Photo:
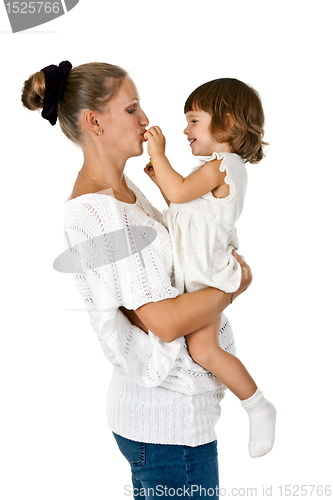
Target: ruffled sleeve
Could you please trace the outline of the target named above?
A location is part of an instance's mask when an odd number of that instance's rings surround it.
[[[247,173],[244,161],[240,156],[234,153],[226,152],[222,152],[218,153],[214,152],[211,156],[202,158],[199,168],[204,164],[215,159],[222,160],[218,170],[226,173],[224,180],[225,183],[229,185],[230,190],[229,195],[224,198],[215,198],[211,192],[208,193],[202,197],[212,200],[219,204],[223,212],[223,220],[233,227],[241,214],[243,209],[247,186]]]
[[[216,159],[220,160],[225,158],[226,154],[225,152],[218,152],[220,153],[214,152],[211,156],[207,156],[201,157],[202,158],[198,161],[202,162],[200,164],[202,165],[206,163],[215,159]]]

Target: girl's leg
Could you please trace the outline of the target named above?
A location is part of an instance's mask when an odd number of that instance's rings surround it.
[[[225,351],[219,346],[218,339],[221,321],[220,316],[215,322],[205,328],[192,333],[186,336],[189,352],[194,361],[204,368],[211,372],[241,400],[247,399],[255,393],[257,387],[254,381],[240,360],[235,356]]]
[[[219,496],[219,482],[217,448],[216,441],[196,447],[142,443],[130,440],[114,434],[116,440],[120,450],[131,465],[134,498],[146,499],[159,497],[166,498],[198,499],[203,497],[218,500]]]
[[[238,358],[225,351],[219,346],[218,339],[220,324],[220,317],[215,322],[203,329],[192,333],[186,336],[189,350],[191,357],[200,365],[211,372],[240,399],[243,407],[247,412],[250,423],[250,431],[249,450],[250,456],[254,458],[265,455],[272,449],[275,437],[275,431],[276,411],[274,406],[268,401],[264,397],[245,367]]]

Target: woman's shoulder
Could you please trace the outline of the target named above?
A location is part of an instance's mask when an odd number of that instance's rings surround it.
[[[95,193],[86,193],[74,198],[70,197],[65,201],[64,214],[65,226],[69,228],[76,228],[74,231],[88,234],[91,236],[124,229],[134,226],[145,226],[154,227],[158,233],[163,232],[165,228],[162,223],[162,215],[147,199],[139,189],[129,178],[125,177],[129,188],[133,191],[137,199],[136,203],[131,204],[117,200],[114,196],[112,188]]]
[[[93,193],[87,193],[81,194],[75,197],[71,196],[65,200],[64,204],[65,212],[81,211],[88,211],[94,209],[92,208],[99,209],[102,213],[108,205],[116,206],[116,200],[112,194],[112,189],[106,189],[106,190]]]
[[[67,199],[64,204],[64,221],[67,228],[74,227],[82,233],[93,235],[99,234],[110,230],[110,226],[119,228],[122,224],[122,219],[117,201],[110,192],[111,190],[104,190],[106,191],[95,193],[88,193],[72,198]]]
[[[75,185],[71,194],[65,201],[65,207],[80,207],[90,204],[103,205],[103,196],[108,196],[108,201],[117,201],[114,195],[112,188],[108,188],[94,192],[90,191],[89,186],[84,187],[80,186],[76,188]],[[136,196],[145,197],[142,193],[134,183],[125,175],[124,175],[127,184],[129,188],[133,191]]]

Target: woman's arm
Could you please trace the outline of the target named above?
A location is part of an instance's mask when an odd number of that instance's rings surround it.
[[[122,306],[118,307],[121,311],[133,325],[137,326],[147,334],[148,334],[148,329],[146,325],[140,320],[138,316],[134,310],[130,310]]]
[[[216,320],[218,316],[231,302],[231,294],[227,293],[215,288],[210,287],[193,292],[180,295],[172,299],[168,299],[157,302],[147,303],[135,310],[135,312],[141,322],[153,333],[158,337],[165,342],[171,342],[176,339],[205,327]],[[243,257],[234,252],[234,256],[241,266],[242,270],[242,279],[239,289],[233,293],[233,298],[235,298],[245,291],[252,282],[252,275],[250,267],[248,266]]]

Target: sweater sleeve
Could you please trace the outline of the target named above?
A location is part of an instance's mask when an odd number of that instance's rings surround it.
[[[171,371],[182,344],[179,339],[171,343],[165,343],[151,333],[147,334],[139,328],[131,324],[119,309],[120,305],[130,309],[135,309],[146,303],[172,298],[178,296],[178,291],[171,285],[165,253],[169,238],[166,228],[150,218],[143,219],[131,218],[125,210],[120,210],[111,196],[96,196],[68,205],[65,214],[65,233],[75,281],[89,313],[92,326],[101,344],[104,354],[111,363],[142,386],[151,387],[160,385]]]

